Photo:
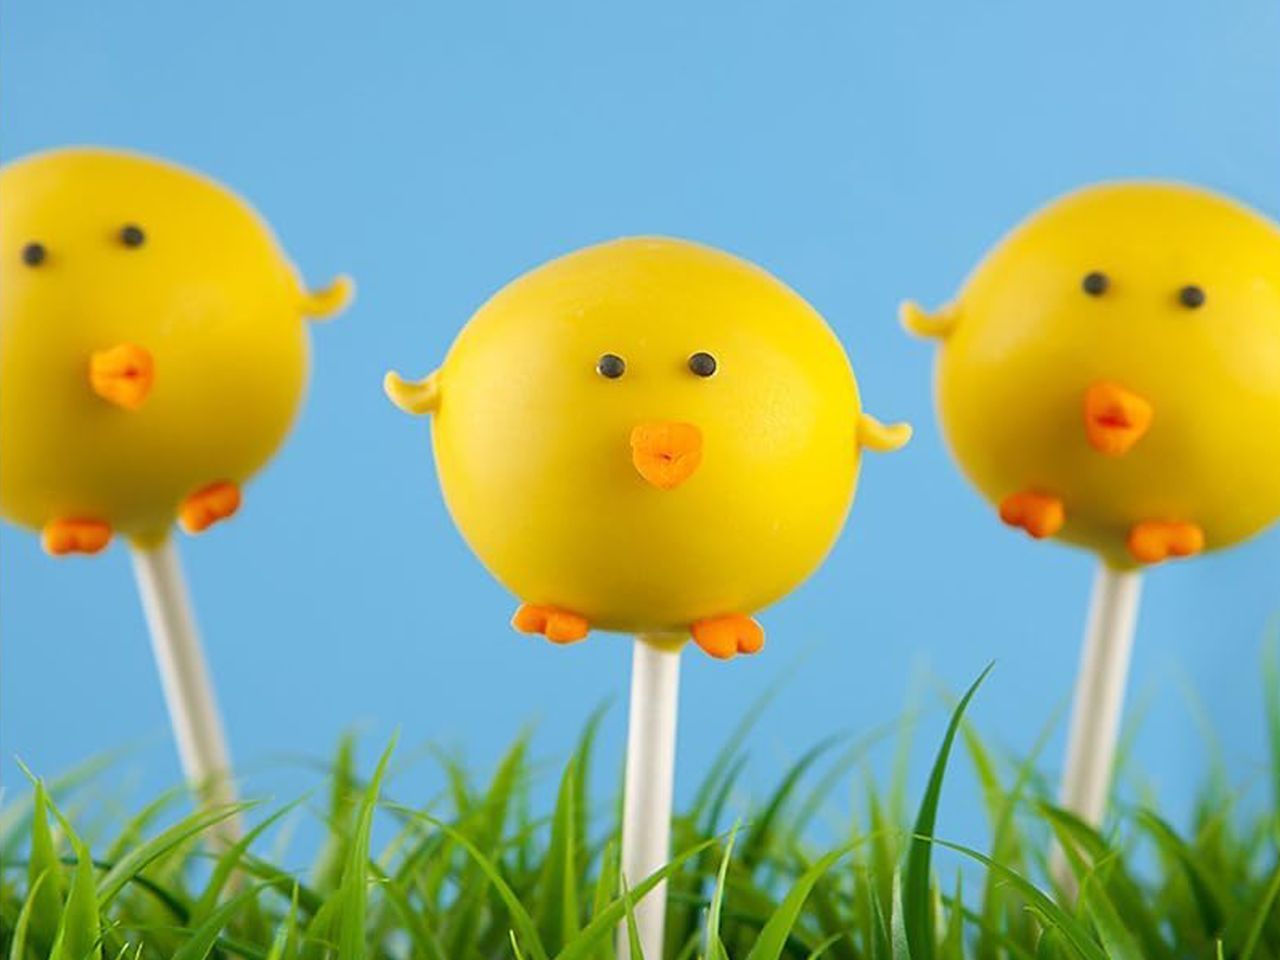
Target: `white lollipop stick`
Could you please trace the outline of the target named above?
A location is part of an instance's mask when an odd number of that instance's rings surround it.
[[[172,538],[167,537],[161,544],[150,548],[132,547],[135,572],[171,723],[185,777],[209,806],[236,803],[236,793],[230,778],[230,758],[222,722],[197,629],[178,554]],[[219,822],[214,831],[224,840],[236,840],[242,831],[238,817]]]
[[[1118,571],[1101,561],[1095,578],[1088,621],[1079,666],[1068,735],[1066,759],[1059,793],[1059,804],[1096,828],[1101,824],[1106,808],[1117,745],[1141,591],[1141,574],[1136,571]],[[1073,877],[1060,850],[1055,849],[1052,870],[1059,882],[1069,890],[1074,889]]]
[[[621,874],[628,888],[633,888],[668,862],[673,793],[680,658],[679,647],[666,638],[640,636],[634,642],[622,832]],[[635,905],[634,914],[639,942],[647,960],[659,960],[662,956],[666,902],[666,881],[661,882]],[[617,955],[620,960],[631,959],[625,918],[617,933]]]

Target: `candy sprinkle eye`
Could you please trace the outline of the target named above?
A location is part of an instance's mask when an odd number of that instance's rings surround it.
[[[1190,284],[1181,288],[1179,292],[1179,300],[1182,305],[1190,309],[1196,309],[1202,307],[1206,300],[1206,294],[1202,288],[1194,284]]]
[[[120,242],[127,247],[134,248],[142,246],[145,241],[145,234],[143,230],[135,224],[126,224],[120,231]]]
[[[45,247],[41,244],[37,242],[31,242],[24,246],[22,252],[22,258],[24,263],[28,266],[35,267],[40,265],[46,259],[47,253]]]
[[[717,369],[717,360],[709,353],[700,351],[691,355],[688,362],[689,369],[697,376],[707,378],[714,375]]]
[[[1091,296],[1097,297],[1103,295],[1109,287],[1109,281],[1106,275],[1098,271],[1091,271],[1082,279],[1082,288],[1085,293]]]
[[[620,357],[609,352],[600,357],[596,367],[598,373],[608,379],[618,379],[624,374],[626,367],[625,361]]]

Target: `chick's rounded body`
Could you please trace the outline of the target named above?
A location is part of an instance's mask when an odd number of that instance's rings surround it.
[[[859,466],[857,386],[843,350],[820,316],[794,292],[758,268],[724,253],[680,241],[640,238],[596,246],[549,263],[505,287],[476,314],[460,335],[441,370],[433,442],[445,499],[465,539],[494,575],[525,602],[570,609],[600,628],[623,631],[680,631],[705,618],[756,611],[790,591],[821,562],[841,529],[853,496]],[[689,425],[702,437],[695,470],[671,489],[656,489],[635,466],[637,428],[649,423]],[[690,370],[695,352],[713,356],[715,373],[702,377]],[[626,371],[613,379],[597,370],[606,355],[622,360]]]
[[[150,158],[98,150],[64,150],[16,162],[1,174],[6,207],[0,221],[5,278],[0,287],[0,502],[6,517],[36,528],[64,518],[91,518],[144,543],[164,537],[183,500],[211,483],[241,484],[265,464],[281,444],[298,410],[307,381],[306,293],[266,224],[236,195],[199,175]],[[149,363],[147,394],[128,410],[104,399],[91,382],[91,364],[118,344],[139,352]],[[25,264],[21,258],[33,242],[45,252],[39,264]],[[121,239],[126,228],[138,231],[136,246]]]
[[[1057,498],[1065,514],[1057,537],[1100,553],[1117,567],[1143,559],[1132,538],[1143,524],[1185,524],[1199,529],[1205,550],[1230,545],[1257,532],[1280,515],[1280,270],[1280,234],[1272,224],[1225,198],[1194,188],[1161,184],[1116,184],[1084,190],[1052,205],[1015,231],[979,266],[952,307],[955,328],[946,335],[937,366],[937,404],[947,441],[968,478],[997,505],[1023,493]],[[1117,406],[1093,398],[1114,390]]]

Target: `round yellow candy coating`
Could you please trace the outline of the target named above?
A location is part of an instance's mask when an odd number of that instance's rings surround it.
[[[59,519],[99,520],[142,543],[163,538],[184,498],[212,482],[242,483],[268,460],[283,440],[301,401],[307,375],[308,345],[303,316],[314,307],[266,224],[238,197],[209,179],[153,158],[97,149],[62,149],[19,160],[0,170],[0,259],[0,513],[10,520],[36,529]],[[111,402],[109,390],[95,388],[94,358],[118,356],[121,349],[149,357],[153,368],[151,387],[128,401]]]
[[[842,347],[818,313],[786,285],[751,263],[703,246],[671,239],[637,238],[593,246],[548,263],[507,285],[474,315],[457,339],[433,384],[440,394],[432,433],[440,479],[449,510],[469,545],[498,579],[524,601],[571,610],[601,629],[635,632],[679,631],[704,618],[753,612],[792,590],[819,565],[842,527],[854,493],[859,463],[857,385]],[[695,458],[671,465],[642,455],[649,443],[681,445]]]
[[[1071,194],[1032,216],[991,251],[937,324],[945,336],[937,368],[937,402],[946,437],[965,474],[995,504],[1026,490],[1060,499],[1065,517],[1060,539],[1088,548],[1120,568],[1136,562],[1130,537],[1138,524],[1168,522],[1199,527],[1206,549],[1227,547],[1257,533],[1280,515],[1280,229],[1238,203],[1202,189],[1158,182],[1099,185]],[[1095,383],[1133,400],[1128,411],[1085,397]]]

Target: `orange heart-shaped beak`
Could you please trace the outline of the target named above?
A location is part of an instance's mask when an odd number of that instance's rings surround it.
[[[1089,443],[1099,452],[1110,457],[1124,455],[1144,436],[1151,426],[1154,411],[1151,403],[1139,395],[1113,382],[1099,380],[1086,390],[1084,401],[1084,417],[1086,433]]]
[[[662,490],[671,490],[683,483],[696,471],[701,462],[702,452],[702,437],[700,429],[691,424],[671,421],[658,421],[638,424],[631,432],[632,461],[639,474],[649,483]]]
[[[130,411],[139,410],[150,394],[154,380],[154,363],[151,353],[142,347],[131,343],[125,343],[93,353],[90,359],[89,380],[94,392],[107,401]]]

